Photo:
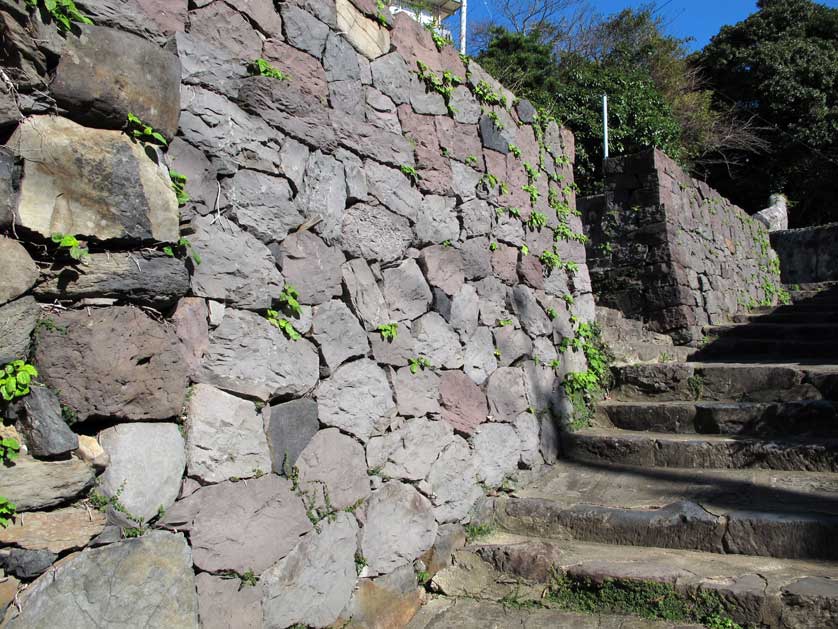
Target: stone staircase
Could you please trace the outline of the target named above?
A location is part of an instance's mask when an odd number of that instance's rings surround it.
[[[554,607],[556,581],[578,593],[600,592],[606,601],[610,593],[651,581],[664,589],[656,601],[667,600],[673,591],[688,601],[713,601],[719,614],[690,618],[709,627],[765,627],[826,629],[838,627],[838,324],[838,288],[819,286],[794,291],[792,304],[737,317],[731,325],[708,329],[709,342],[683,362],[636,364],[615,367],[615,389],[599,407],[594,426],[563,436],[564,459],[521,489],[489,499],[484,517],[496,527],[490,536],[474,541],[456,555],[454,565],[436,576],[432,585],[449,596],[514,600],[517,606]],[[549,625],[588,627],[609,626],[591,617],[589,624]],[[672,619],[663,611],[651,615]]]

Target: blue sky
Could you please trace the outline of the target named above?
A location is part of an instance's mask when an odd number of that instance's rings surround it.
[[[708,43],[711,37],[717,33],[722,25],[738,23],[756,10],[756,0],[659,0],[659,4],[662,8],[661,12],[670,33],[683,38],[690,37],[694,39],[691,46],[694,50],[700,48]],[[590,4],[598,11],[604,14],[616,13],[625,8],[636,7],[644,4],[647,0],[590,0]],[[494,0],[469,0],[470,21],[482,21],[490,18],[493,10]],[[838,0],[821,0],[821,3],[838,9]],[[454,31],[458,33],[459,24],[458,17],[454,16]]]

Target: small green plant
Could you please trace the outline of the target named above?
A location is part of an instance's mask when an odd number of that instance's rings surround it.
[[[128,527],[122,529],[122,533],[124,538],[137,538],[142,536],[147,531],[142,527]]]
[[[408,178],[414,186],[418,186],[419,181],[421,177],[415,168],[415,167],[408,165],[401,165],[400,169],[403,174],[408,177]]]
[[[475,155],[470,155],[466,157],[465,163],[471,167],[475,167],[478,163],[478,159]]]
[[[557,311],[554,307],[550,307],[547,311],[548,319],[552,320],[556,319],[558,317],[558,313]]]
[[[283,332],[290,340],[295,341],[301,340],[302,336],[294,327],[292,323],[282,316],[282,314],[278,311],[269,309],[266,313],[266,317],[269,323]]]
[[[7,528],[16,515],[16,505],[3,496],[0,496],[0,528]]]
[[[496,359],[500,359],[502,356],[502,354],[499,348],[495,347],[494,350],[493,355],[494,355]]]
[[[529,254],[529,249],[527,245],[523,245],[520,247],[520,251],[523,256],[528,256]]]
[[[0,462],[7,465],[14,462],[18,458],[20,450],[20,444],[16,439],[9,437],[0,439]]]
[[[489,119],[490,119],[497,130],[500,131],[504,130],[505,126],[495,111],[490,111],[487,115]]]
[[[545,226],[547,222],[547,216],[541,212],[533,211],[527,221],[527,225],[532,231],[539,230]]]
[[[430,361],[425,357],[418,357],[409,359],[409,367],[411,374],[417,374],[421,370],[432,367]]]
[[[529,184],[522,186],[522,190],[528,193],[531,203],[534,207],[536,205],[540,196],[540,193],[536,187],[532,184]]]
[[[695,374],[687,379],[687,383],[694,400],[701,400],[704,390],[704,378],[699,374]]]
[[[488,105],[493,106],[497,105],[507,109],[507,101],[505,97],[493,91],[490,85],[484,81],[480,80],[474,88],[473,91],[479,102]]]
[[[562,298],[566,303],[569,307],[570,306],[574,305],[575,301],[575,299],[572,294],[568,293],[562,296]]]
[[[465,532],[467,541],[470,543],[490,535],[494,532],[494,528],[492,525],[484,523],[470,523],[465,525]]]
[[[445,46],[452,45],[453,42],[450,37],[446,37],[438,32],[437,29],[433,23],[429,23],[425,24],[426,31],[427,29],[430,34],[438,51],[442,51]]]
[[[51,237],[52,242],[58,246],[59,250],[65,251],[69,254],[70,258],[76,261],[83,261],[89,256],[89,252],[87,248],[83,248],[76,236],[68,234],[54,233]]]
[[[388,26],[388,20],[386,12],[387,10],[386,3],[382,0],[376,0],[376,6],[377,8],[375,17],[381,26],[386,27]]]
[[[517,145],[513,144],[509,144],[508,147],[509,151],[517,158],[520,159],[522,154],[521,150]]]
[[[367,568],[368,563],[363,555],[360,551],[356,551],[354,559],[356,570],[356,575],[360,576],[366,566]]]
[[[284,73],[280,70],[274,67],[266,60],[262,58],[259,58],[249,63],[247,67],[251,76],[262,76],[282,80],[288,80],[289,76]]]
[[[285,284],[285,285],[279,297],[279,301],[284,311],[288,314],[297,317],[301,316],[301,306],[298,300],[299,294],[296,288],[290,284]]]
[[[188,256],[191,257],[195,264],[197,265],[201,264],[201,257],[193,248],[190,241],[185,237],[181,237],[177,242],[171,245],[167,245],[162,248],[163,252],[166,256],[171,257],[183,258]]]
[[[398,323],[390,323],[388,324],[382,324],[378,326],[377,330],[381,335],[382,339],[391,342],[397,338],[398,332]]]
[[[537,168],[530,164],[526,162],[523,165],[528,177],[529,183],[534,183],[538,179],[539,175]]]
[[[78,9],[73,0],[25,0],[27,5],[34,8],[40,7],[45,12],[55,21],[60,31],[65,32],[72,30],[72,24],[75,22],[85,24],[93,24],[93,22]]]
[[[249,569],[240,575],[239,575],[241,582],[242,586],[255,587],[259,581],[259,577],[256,575],[252,569]]]
[[[15,360],[4,366],[0,374],[0,395],[4,401],[11,401],[29,394],[31,385],[33,378],[38,377],[38,371],[34,366],[22,360]]]
[[[552,359],[548,364],[551,369],[557,370],[561,365],[561,360],[558,358],[554,359]]]
[[[501,319],[503,320],[498,320],[498,326],[501,327],[506,327],[513,324],[513,320],[511,319]]]
[[[168,146],[168,142],[165,137],[132,113],[128,113],[125,131],[135,140],[164,146]]]
[[[179,172],[173,170],[169,170],[169,174],[171,181],[171,186],[176,195],[178,206],[181,207],[185,206],[190,200],[190,196],[186,191],[187,177]]]
[[[514,207],[508,207],[510,208],[506,208],[507,213],[511,216],[515,218],[520,218],[521,214],[521,212],[520,208]]]
[[[508,184],[505,182],[500,182],[498,186],[498,190],[500,195],[508,195],[510,194],[510,190]]]
[[[430,581],[432,577],[429,572],[425,571],[421,571],[417,573],[417,581],[420,586],[425,587]]]
[[[489,247],[490,251],[494,252],[495,251],[498,249],[498,243],[493,241],[493,242],[490,243]]]

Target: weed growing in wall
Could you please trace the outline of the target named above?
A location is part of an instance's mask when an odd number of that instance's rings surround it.
[[[14,518],[16,513],[16,505],[3,496],[0,496],[0,528],[7,528]]]
[[[563,384],[564,390],[574,409],[571,428],[579,428],[588,425],[593,416],[594,406],[611,384],[610,364],[613,357],[601,337],[601,331],[596,323],[577,322],[573,316],[570,320],[577,324],[574,337],[565,337],[557,349],[562,355],[568,351],[581,352],[585,355],[588,368],[583,372],[571,372],[566,374]]]
[[[273,66],[266,60],[262,58],[249,62],[247,67],[248,71],[251,76],[260,76],[277,79],[278,80],[288,80],[290,77],[286,74]]]
[[[0,373],[0,397],[7,402],[24,396],[30,394],[30,387],[34,378],[38,377],[38,371],[34,366],[22,360],[16,360],[4,366]]]
[[[145,123],[138,117],[130,112],[127,117],[127,122],[125,127],[125,131],[132,139],[143,142],[164,146],[168,146],[168,142],[165,137],[151,126]]]
[[[57,246],[59,251],[67,253],[72,260],[77,261],[83,261],[89,256],[89,250],[83,246],[76,236],[70,234],[54,233],[51,237],[52,242]]]
[[[192,258],[193,262],[197,265],[201,264],[201,257],[193,248],[190,241],[185,237],[181,237],[175,244],[164,246],[162,250],[166,256],[171,257],[183,258],[188,256]]]
[[[29,7],[35,8],[39,8],[54,21],[55,21],[60,31],[64,32],[71,31],[73,23],[90,24],[94,23],[78,9],[73,0],[24,0]]]

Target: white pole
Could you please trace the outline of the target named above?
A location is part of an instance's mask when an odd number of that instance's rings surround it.
[[[608,111],[608,100],[607,95],[603,95],[603,116],[604,138],[604,159],[609,159],[609,134]]]
[[[467,54],[467,12],[468,0],[462,0],[460,23],[460,52],[463,56]]]

